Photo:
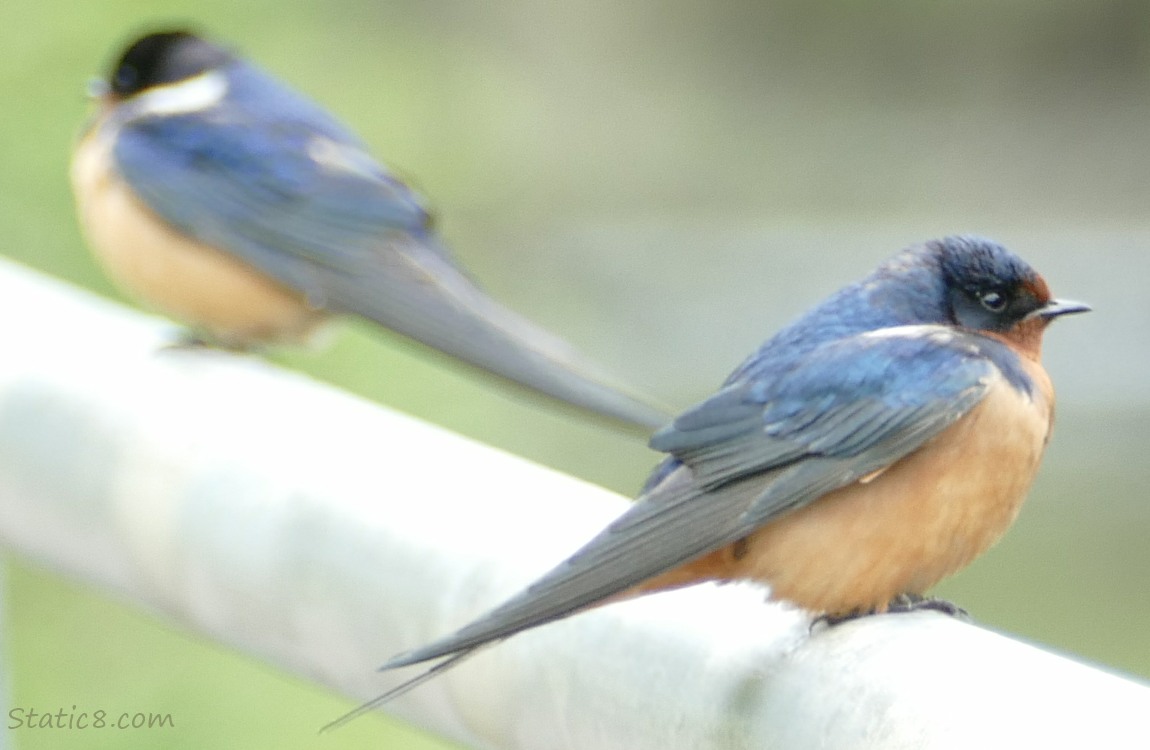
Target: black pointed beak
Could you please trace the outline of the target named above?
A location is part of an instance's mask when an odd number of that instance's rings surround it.
[[[1036,310],[1029,315],[1033,317],[1038,317],[1049,320],[1064,315],[1087,312],[1093,310],[1090,305],[1076,301],[1052,299],[1042,307]]]

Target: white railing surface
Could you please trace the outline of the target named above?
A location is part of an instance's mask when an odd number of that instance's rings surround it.
[[[250,358],[217,352],[163,349],[166,326],[5,262],[0,272],[0,541],[17,552],[127,597],[194,630],[359,699],[369,698],[411,673],[379,674],[373,668],[390,655],[446,633],[510,594],[570,552],[626,506],[618,496]],[[1150,687],[937,614],[889,615],[811,631],[804,615],[765,601],[763,588],[743,585],[702,586],[602,608],[517,636],[399,699],[386,709],[463,744],[489,748],[572,749],[1150,747]]]

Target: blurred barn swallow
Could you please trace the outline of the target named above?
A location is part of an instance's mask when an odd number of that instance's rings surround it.
[[[563,342],[489,299],[458,267],[436,235],[424,200],[368,154],[361,142],[322,108],[227,50],[185,31],[148,34],[131,44],[114,65],[109,81],[97,83],[100,108],[77,146],[71,177],[85,234],[112,279],[134,297],[184,323],[213,342],[236,348],[303,339],[334,312],[361,316],[496,375],[556,399],[647,431],[666,424],[670,417],[625,392]]]
[[[574,554],[515,597],[451,635],[388,661],[383,670],[444,658],[437,665],[334,723],[339,724],[407,691],[485,646],[602,603],[706,581],[755,580],[769,585],[772,597],[833,618],[887,610],[890,602],[912,600],[989,548],[1014,520],[1036,472],[1051,430],[1054,399],[1051,382],[1040,362],[1042,332],[1055,317],[1090,310],[1085,304],[1053,299],[1043,278],[1022,260],[994,242],[972,237],[952,237],[910,248],[838,292],[774,336],[736,369],[717,394],[688,410],[650,440],[653,448],[671,454],[653,473],[636,504]]]

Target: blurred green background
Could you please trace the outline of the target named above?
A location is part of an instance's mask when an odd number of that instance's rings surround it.
[[[320,2],[119,0],[0,3],[0,253],[114,297],[77,236],[66,175],[70,143],[85,115],[84,86],[138,30],[188,22],[229,42],[331,108],[428,195],[458,256],[494,295],[677,407],[707,395],[753,346],[804,308],[908,243],[957,231],[990,235],[1010,245],[1046,274],[1057,294],[1093,302],[1097,312],[1058,324],[1047,338],[1047,364],[1060,390],[1058,431],[1028,506],[1003,544],[940,589],[986,625],[1143,678],[1150,677],[1150,504],[1150,463],[1144,457],[1150,406],[1150,296],[1142,288],[1150,265],[1150,4],[1131,0],[1048,0],[858,3],[573,0],[568,3],[338,0]],[[11,558],[5,632],[12,705],[171,712],[178,729],[117,733],[18,731],[13,738],[20,748],[324,746],[421,748],[441,746],[380,718],[362,720],[331,738],[314,731],[349,705],[342,699]],[[282,362],[391,406],[631,495],[657,459],[641,443],[520,400],[366,326],[348,325],[323,352],[277,354]]]

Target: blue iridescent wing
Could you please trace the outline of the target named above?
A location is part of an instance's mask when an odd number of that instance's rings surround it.
[[[665,424],[665,415],[633,398],[564,343],[488,298],[456,265],[432,233],[421,199],[360,149],[356,141],[309,121],[245,117],[243,108],[227,107],[184,115],[142,118],[122,124],[113,154],[120,173],[151,210],[167,222],[210,245],[223,249],[303,294],[317,308],[360,315],[495,374],[557,398],[648,429]]]
[[[968,413],[985,395],[995,367],[979,348],[998,343],[933,327],[920,327],[922,332],[905,335],[863,335],[821,346],[794,364],[782,379],[735,382],[685,414],[653,438],[652,447],[672,453],[671,463],[662,468],[662,478],[630,509],[576,553],[523,592],[456,634],[391,660],[386,667],[406,665],[472,649],[572,613],[742,537],[778,516],[899,460]]]

